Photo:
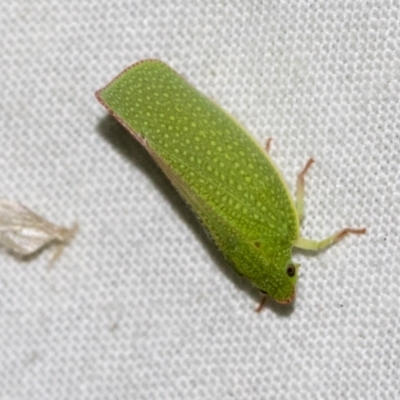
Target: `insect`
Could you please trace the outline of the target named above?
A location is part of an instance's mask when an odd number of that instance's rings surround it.
[[[341,239],[349,233],[362,234],[366,230],[347,228],[321,241],[310,240],[300,235],[299,228],[304,212],[304,175],[314,160],[309,161],[298,177],[297,183],[296,204],[292,199],[287,186],[280,173],[267,153],[236,121],[216,104],[198,91],[176,72],[163,62],[156,60],[143,60],[126,69],[104,88],[96,92],[97,99],[147,150],[181,195],[194,211],[216,244],[238,273],[245,276],[262,292],[282,303],[289,303],[294,300],[299,264],[294,263],[291,257],[293,247],[317,251]]]

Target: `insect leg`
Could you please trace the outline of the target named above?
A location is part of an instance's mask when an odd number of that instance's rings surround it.
[[[303,169],[299,174],[297,179],[296,192],[296,200],[297,212],[299,220],[300,223],[303,218],[304,216],[304,186],[305,182],[304,177],[306,173],[311,166],[314,162],[315,161],[311,158],[310,158]]]
[[[267,296],[265,295],[264,294],[258,306],[255,310],[255,312],[260,313],[264,307],[266,303],[267,299]]]
[[[268,138],[265,145],[265,150],[269,155],[269,153],[271,149],[271,144],[273,139],[272,138]]]
[[[353,228],[345,228],[337,233],[323,240],[319,241],[311,240],[306,238],[300,237],[293,244],[294,247],[306,250],[318,251],[332,244],[337,242],[349,234],[366,234],[366,228],[355,229]]]

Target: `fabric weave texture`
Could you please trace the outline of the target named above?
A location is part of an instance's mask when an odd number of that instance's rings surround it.
[[[0,197],[18,201],[53,222],[70,227],[77,220],[81,230],[53,267],[47,268],[53,249],[46,249],[37,257],[22,261],[0,251],[0,400],[138,399],[400,399],[400,276],[399,272],[400,210],[400,3],[396,1],[229,1],[158,1],[74,0],[2,1],[0,17],[0,169]],[[295,251],[292,258],[301,264],[297,300],[291,307],[269,302],[261,315],[254,312],[261,297],[246,279],[236,275],[206,235],[197,220],[143,148],[98,104],[93,94],[130,64],[146,58],[162,59],[241,122],[260,144],[273,137],[271,154],[294,194],[296,175],[311,156],[317,161],[306,177],[305,219],[302,224],[302,235],[319,240],[346,226],[367,227],[367,235],[347,238],[319,254]]]

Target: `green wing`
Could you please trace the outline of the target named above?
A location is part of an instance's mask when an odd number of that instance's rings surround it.
[[[293,299],[297,277],[287,276],[286,269],[291,260],[291,245],[299,237],[299,223],[295,207],[282,177],[270,159],[252,138],[237,122],[214,103],[205,97],[168,66],[158,61],[148,60],[130,67],[103,89],[96,93],[97,98],[146,148],[199,217],[222,252],[232,263],[238,272],[250,279],[253,284],[279,301],[289,301]]]
[[[149,60],[137,64],[129,68],[103,89],[97,93],[98,100],[144,144],[146,148],[171,170],[169,176],[172,181],[174,176],[180,177],[181,187],[191,187],[192,197],[197,196],[203,204],[203,208],[207,207],[222,220],[248,240],[259,238],[272,245],[285,241],[288,247],[298,236],[299,227],[295,208],[287,188],[278,171],[266,154],[252,138],[237,122],[214,103],[204,96],[167,65],[159,61]],[[181,191],[182,194],[199,215],[197,205]]]

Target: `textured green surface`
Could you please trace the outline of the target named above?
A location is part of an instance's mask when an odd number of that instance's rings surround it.
[[[292,244],[299,238],[299,223],[295,206],[280,174],[266,153],[236,121],[218,106],[199,92],[166,64],[155,60],[147,60],[134,65],[126,70],[95,95],[99,100],[148,150],[201,220],[222,252],[239,273],[250,279],[255,286],[280,302],[290,302],[294,297],[298,269],[291,261]]]

